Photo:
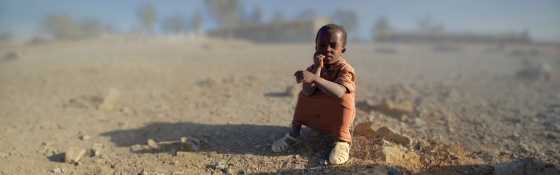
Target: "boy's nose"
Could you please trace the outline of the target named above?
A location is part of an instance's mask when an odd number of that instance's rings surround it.
[[[327,52],[331,52],[333,49],[329,46],[327,46],[326,49]]]

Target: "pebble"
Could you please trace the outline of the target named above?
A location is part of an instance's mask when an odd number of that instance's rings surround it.
[[[90,136],[88,135],[84,135],[80,137],[80,139],[85,141],[90,139]]]
[[[385,162],[390,164],[394,164],[400,162],[403,156],[403,153],[399,148],[395,147],[387,147],[383,147],[383,148],[377,152],[377,155]]]
[[[97,143],[95,143],[92,147],[92,154],[93,152],[92,156],[99,156],[101,155],[101,151],[104,145]]]
[[[392,130],[389,128],[385,126],[383,126],[377,130],[377,133],[378,137],[383,138],[390,141],[400,144],[404,146],[410,146],[412,142],[412,140],[410,137],[402,135],[397,134]]]
[[[65,155],[65,159],[64,159],[66,163],[78,163],[79,161],[86,152],[84,149],[76,147],[71,147],[67,149]]]
[[[119,109],[123,107],[125,107],[124,106],[120,98],[120,94],[119,90],[112,88],[111,88],[108,93],[103,99],[102,103],[98,106],[98,109],[102,111],[110,111],[115,109]]]
[[[157,141],[156,143],[153,139],[149,139],[147,142],[149,147],[153,148],[157,148],[158,146]]]
[[[181,146],[183,151],[200,151],[200,147],[199,145],[200,141],[199,140],[194,138],[190,139],[187,139],[187,137],[182,137],[181,140]]]
[[[372,128],[374,128],[373,124],[374,126],[373,122],[370,121],[370,122],[361,123],[355,126],[354,128],[354,132],[355,132],[359,135],[361,135],[367,138],[375,138],[377,135],[376,131]]]
[[[54,168],[56,169],[52,169],[51,172],[55,173],[59,173],[63,171],[62,170],[61,168]]]
[[[137,144],[130,146],[130,150],[133,152],[138,152],[144,149],[143,148],[141,145]]]
[[[225,161],[221,161],[217,163],[216,168],[217,169],[226,169],[227,167],[227,165]]]
[[[7,154],[3,152],[0,152],[0,158],[6,158],[7,156]]]

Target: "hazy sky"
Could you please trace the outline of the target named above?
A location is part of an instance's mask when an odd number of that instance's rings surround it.
[[[482,32],[486,33],[517,32],[528,30],[533,40],[560,42],[560,0],[431,0],[427,1],[411,0],[402,0],[398,1],[390,0],[348,0],[344,1],[336,0],[319,1],[305,0],[241,0],[247,12],[251,12],[257,6],[262,10],[264,22],[268,21],[276,12],[281,12],[285,19],[291,19],[304,10],[309,9],[315,10],[320,16],[331,16],[338,7],[356,12],[360,22],[357,30],[349,33],[349,35],[370,39],[374,22],[381,16],[387,17],[392,27],[403,30],[418,30],[418,20],[428,14],[432,16],[432,21],[443,25],[447,31],[460,32]],[[18,35],[33,34],[39,27],[46,14],[61,13],[68,13],[76,19],[82,19],[92,17],[111,24],[121,31],[130,31],[131,27],[141,26],[135,11],[141,6],[150,3],[155,6],[158,20],[156,28],[160,29],[162,18],[178,14],[182,14],[187,17],[191,16],[196,9],[200,9],[205,14],[203,29],[210,29],[216,26],[215,22],[209,16],[203,0],[168,0],[160,1],[138,0],[93,0],[87,1],[65,0],[0,0],[0,33],[7,32]]]

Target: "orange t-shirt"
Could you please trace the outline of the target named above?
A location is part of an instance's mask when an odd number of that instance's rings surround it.
[[[347,89],[346,93],[340,98],[329,96],[317,88],[311,96],[305,96],[301,91],[299,94],[297,103],[292,122],[294,124],[301,124],[313,129],[328,131],[336,137],[341,140],[349,142],[351,141],[350,127],[355,117],[355,74],[354,70],[342,57],[340,60],[332,65],[328,69],[322,68],[320,77],[329,81],[337,83],[343,86]],[[309,66],[306,71],[311,71],[314,66]]]

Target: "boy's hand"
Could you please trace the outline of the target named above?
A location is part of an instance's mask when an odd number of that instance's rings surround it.
[[[327,58],[323,55],[317,52],[315,52],[313,59],[314,60],[314,64],[315,68],[322,68],[324,65],[324,59]]]
[[[301,71],[296,71],[294,75],[296,79],[297,83],[301,83],[301,82],[310,84],[314,82],[316,80],[317,76],[314,74],[308,71],[304,71],[300,70]]]

